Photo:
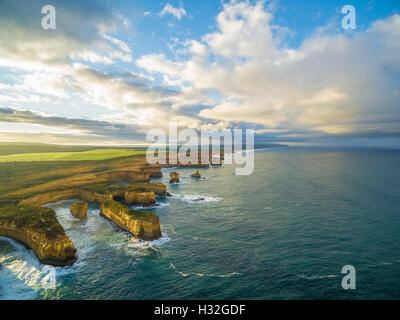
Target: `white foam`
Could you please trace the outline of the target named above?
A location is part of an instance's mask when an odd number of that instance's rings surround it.
[[[178,185],[182,185],[189,184],[190,182],[190,180],[186,180],[186,179],[187,178],[183,177],[178,178],[180,179],[180,182],[169,183],[170,186]]]
[[[4,255],[0,256],[0,262],[3,268],[0,273],[0,283],[2,287],[2,292],[0,299],[34,299],[39,290],[53,289],[59,285],[59,277],[76,271],[70,267],[63,268],[46,265],[42,265],[31,249],[30,251],[20,244],[9,238],[0,237],[0,240],[6,242],[12,246],[14,250]]]
[[[241,274],[237,272],[233,272],[225,274],[209,274],[192,272],[186,273],[183,272],[178,270],[172,262],[170,264],[170,268],[183,277],[191,276],[204,277],[215,277],[222,278],[231,277],[236,275],[240,275]]]
[[[198,195],[188,195],[176,194],[178,195],[173,195],[172,198],[175,198],[188,203],[194,204],[213,203],[223,201],[223,198],[219,197],[215,197]]]
[[[322,279],[329,278],[336,278],[340,276],[332,274],[326,275],[315,275],[307,276],[303,274],[302,275],[298,275],[298,277],[303,279],[310,280]]]
[[[170,203],[166,202],[161,202],[151,206],[130,206],[130,208],[137,210],[160,209],[166,207],[170,205]]]
[[[163,246],[169,241],[170,241],[170,237],[166,234],[164,232],[164,234],[161,238],[154,240],[150,241],[133,239],[129,242],[128,247],[130,247],[137,248],[142,250],[151,249],[156,249]]]

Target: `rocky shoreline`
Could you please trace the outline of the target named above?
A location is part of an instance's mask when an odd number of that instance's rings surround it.
[[[118,164],[125,164],[122,170],[118,168],[101,172],[88,172],[48,182],[10,193],[8,201],[2,200],[0,204],[0,236],[9,237],[21,243],[34,251],[41,263],[56,266],[68,266],[73,264],[77,258],[76,254],[77,250],[74,245],[57,219],[55,211],[42,205],[68,200],[81,200],[71,205],[71,215],[82,220],[86,217],[88,203],[95,203],[100,205],[102,215],[113,222],[116,226],[130,233],[136,238],[146,240],[154,240],[162,237],[159,217],[151,212],[133,210],[125,205],[143,206],[143,207],[156,205],[156,196],[168,196],[166,185],[158,182],[150,182],[150,179],[162,177],[161,167],[171,167],[171,165],[142,165],[127,164],[118,159]],[[177,167],[209,167],[209,164],[191,165],[178,164]],[[179,183],[179,174],[174,172],[175,176],[170,181]],[[128,185],[112,183],[128,182]],[[67,184],[70,188],[64,188]]]
[[[22,206],[14,206],[0,209],[0,236],[9,237],[29,248],[32,249],[41,263],[57,266],[68,266],[73,264],[76,260],[76,249],[72,241],[69,239],[60,223],[57,220],[55,211],[49,208],[42,207]]]

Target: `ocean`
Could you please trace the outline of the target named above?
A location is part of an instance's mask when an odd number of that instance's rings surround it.
[[[400,152],[371,150],[355,151],[306,150],[287,148],[255,151],[255,172],[249,176],[236,176],[234,166],[228,165],[199,170],[204,179],[196,180],[189,178],[195,169],[164,169],[164,178],[156,181],[167,183],[171,171],[178,171],[182,179],[181,184],[167,185],[172,197],[158,200],[159,206],[149,209],[160,217],[164,238],[151,242],[136,241],[99,215],[99,206],[90,204],[87,221],[75,220],[69,212],[70,201],[48,205],[56,210],[58,218],[78,250],[78,261],[73,267],[57,268],[41,265],[32,252],[11,240],[0,237],[0,299],[391,299],[400,298]],[[341,271],[344,265],[352,265],[356,270],[356,290],[343,290],[341,283],[344,276]]]

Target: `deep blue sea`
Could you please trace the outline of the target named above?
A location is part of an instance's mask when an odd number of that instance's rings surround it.
[[[69,212],[70,201],[50,205],[55,210],[68,235],[77,247],[79,258],[74,267],[58,268],[41,265],[32,253],[10,239],[0,238],[0,299],[389,299],[400,298],[400,151],[325,151],[286,149],[255,151],[255,170],[251,176],[236,176],[234,166],[228,165],[219,168],[199,169],[205,180],[190,179],[193,169],[172,169],[182,176],[182,183],[167,187],[173,197],[159,200],[160,206],[150,209],[160,217],[164,238],[151,242],[138,242],[99,215],[99,206],[91,205],[86,222],[74,219]],[[342,277],[341,270],[344,265],[353,265],[356,269],[356,289],[345,291],[341,285]],[[171,169],[164,170],[163,182],[167,183]]]

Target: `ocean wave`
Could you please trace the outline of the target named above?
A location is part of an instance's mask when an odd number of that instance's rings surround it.
[[[224,278],[231,277],[236,275],[240,275],[241,274],[237,272],[233,272],[225,274],[209,274],[192,272],[188,273],[185,273],[181,271],[177,270],[177,269],[173,263],[171,261],[170,266],[170,268],[183,277],[191,276],[204,277],[211,277]]]
[[[325,275],[313,275],[309,276],[302,274],[303,275],[298,275],[296,276],[302,279],[311,280],[321,279],[330,278],[336,278],[340,276],[338,275],[333,274]]]
[[[135,248],[143,250],[152,249],[158,249],[158,248],[163,246],[172,239],[166,234],[164,234],[161,238],[154,240],[150,241],[142,240],[132,239],[128,245],[128,247]]]
[[[182,201],[193,204],[213,203],[223,201],[223,198],[219,197],[204,196],[198,195],[188,195],[176,194],[178,195],[173,195],[172,198],[175,198]]]
[[[160,209],[166,207],[170,205],[170,203],[166,202],[162,202],[158,203],[154,204],[156,205],[148,206],[131,206],[129,207],[135,210],[143,210],[156,209]]]
[[[188,184],[190,183],[188,179],[187,181],[185,177],[180,177],[179,180],[180,178],[180,182],[169,183],[170,186],[179,185],[183,185]]]
[[[0,256],[0,262],[3,268],[0,274],[0,282],[2,289],[0,299],[12,300],[19,299],[34,299],[38,291],[42,290],[55,289],[60,283],[60,277],[76,272],[77,266],[71,267],[56,267],[48,265],[42,265],[35,255],[32,250],[28,250],[22,245],[9,238],[0,237],[0,241],[8,243],[13,249],[4,255]]]

